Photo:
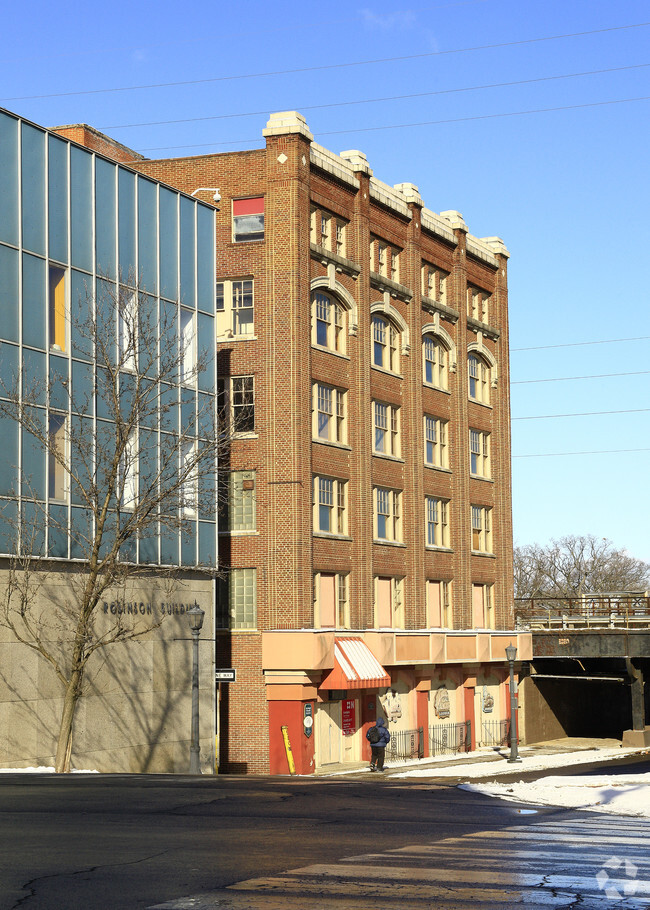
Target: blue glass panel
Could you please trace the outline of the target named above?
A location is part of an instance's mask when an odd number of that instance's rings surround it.
[[[183,565],[195,565],[197,560],[197,545],[196,522],[190,522],[190,529],[184,527],[181,533],[181,561]]]
[[[136,377],[130,373],[120,373],[119,378],[119,392],[120,412],[123,418],[127,423],[131,423],[132,418],[134,415],[134,411],[136,399]]]
[[[117,288],[112,282],[102,279],[97,280],[95,301],[96,305],[97,364],[115,365],[117,361]]]
[[[151,529],[147,536],[142,536],[139,542],[139,562],[149,564],[158,564],[158,536],[157,527]]]
[[[93,373],[92,366],[88,363],[77,361],[72,361],[72,410],[77,413],[92,416],[94,408],[93,399],[94,394]]]
[[[19,309],[17,304],[19,299],[18,289],[19,285],[19,258],[17,250],[0,244],[0,334],[5,339],[18,342],[19,338]],[[3,216],[0,213],[0,224]]]
[[[213,396],[202,393],[199,393],[198,416],[198,434],[200,438],[208,439],[214,436],[216,430],[215,421],[215,400]]]
[[[159,375],[171,382],[178,382],[179,364],[178,319],[178,306],[161,300],[159,326]]]
[[[196,394],[193,390],[183,387],[181,390],[181,427],[180,432],[182,436],[194,436],[196,432]]]
[[[93,284],[92,278],[84,273],[71,269],[70,278],[70,329],[72,352],[73,357],[78,357],[90,360],[92,355],[93,341],[93,320],[92,315],[94,303]]]
[[[43,443],[23,427],[22,432],[22,496],[45,500],[46,480],[46,453]],[[45,439],[46,429],[46,416],[45,411],[35,409],[32,413],[40,428],[39,432]]]
[[[178,531],[168,528],[161,524],[160,532],[161,554],[161,563],[167,565],[179,565],[178,546]]]
[[[206,369],[199,373],[198,380],[199,389],[203,391],[214,391],[215,385],[215,318],[199,313],[198,316],[198,354],[199,358],[205,358],[206,365]]]
[[[0,240],[17,245],[19,241],[19,212],[18,201],[19,197],[18,168],[18,120],[0,111]]]
[[[50,505],[49,510],[48,539],[48,555],[52,557],[67,558],[68,554],[67,550],[68,546],[68,512],[66,506],[58,505]]]
[[[92,526],[92,514],[86,509],[72,507],[71,511],[70,526],[70,557],[76,559],[87,559],[89,555],[91,546]]]
[[[109,487],[112,482],[113,458],[115,451],[115,425],[111,422],[98,420],[96,426],[96,447],[95,480],[98,491],[103,495],[101,491],[108,491]],[[111,507],[116,507],[116,502],[112,501]]]
[[[140,424],[145,427],[155,430],[158,425],[158,396],[156,384],[145,379],[142,379],[142,407],[139,417]]]
[[[126,531],[126,539],[120,548],[120,559],[134,564],[137,560],[137,538],[128,534]],[[120,516],[120,523],[122,529],[130,519],[130,514],[125,513]]]
[[[116,275],[116,228],[117,220],[116,175],[116,166],[97,157],[96,162],[96,258],[98,274],[115,279]]]
[[[19,349],[17,346],[0,342],[0,397],[5,397],[6,394],[11,394],[13,390],[18,388],[19,370]]]
[[[178,194],[161,186],[159,193],[160,225],[159,239],[160,247],[160,295],[174,301],[178,299]]]
[[[50,134],[48,138],[48,219],[49,253],[50,258],[64,264],[68,262],[68,143]]]
[[[181,303],[189,308],[195,308],[195,214],[196,204],[184,196],[180,198],[180,252],[181,274]]]
[[[7,496],[16,495],[18,488],[18,470],[19,454],[18,450],[19,426],[17,422],[8,417],[0,416],[0,437],[2,441],[0,448],[0,495]]]
[[[23,502],[22,507],[22,545],[24,552],[40,556],[45,556],[45,517],[43,513],[43,507],[33,502]]]
[[[206,566],[216,566],[216,525],[211,522],[199,522],[199,564]]]
[[[156,184],[139,176],[138,181],[138,269],[142,289],[152,293],[157,293],[157,221]]]
[[[139,436],[139,490],[141,499],[157,496],[156,489],[156,481],[158,466],[158,454],[157,433],[141,428]]]
[[[45,133],[23,122],[22,130],[22,213],[23,247],[45,256]]]
[[[215,293],[216,289],[215,270],[215,240],[214,217],[213,211],[199,205],[197,211],[197,286],[198,308],[211,314],[215,312]]]
[[[157,310],[157,299],[142,293],[139,297],[138,326],[140,335],[139,342],[140,346],[139,371],[152,378],[156,378],[158,371],[158,354],[157,345],[159,328]]]
[[[46,349],[46,269],[44,260],[27,254],[23,254],[23,343],[31,346]]]
[[[135,175],[120,168],[118,174],[119,226],[119,277],[122,282],[135,286],[137,282],[135,251],[136,219],[135,204]]]
[[[91,271],[93,266],[93,239],[92,192],[92,157],[90,153],[80,148],[71,147],[71,262],[73,266]]]
[[[167,432],[178,433],[179,420],[178,395],[178,391],[177,387],[171,386],[165,384],[161,385],[160,396],[160,424],[162,432]]]
[[[87,504],[87,496],[91,494],[92,488],[94,441],[94,429],[92,420],[72,414],[70,428],[70,487],[71,501],[73,505],[82,505]]]
[[[115,415],[115,410],[113,405],[114,397],[114,393],[113,382],[108,370],[98,368],[96,375],[96,413],[98,418],[102,420],[107,420],[114,419]]]
[[[206,457],[204,464],[202,462],[199,472],[201,476],[199,487],[199,518],[210,518],[214,517],[216,500],[216,472],[212,472],[211,467]],[[214,458],[211,454],[211,461],[214,462]]]
[[[50,407],[62,411],[68,411],[69,365],[68,358],[52,355],[51,354],[49,364],[49,379]]]
[[[23,385],[22,392],[23,400],[29,404],[35,404],[45,407],[47,398],[47,388],[46,357],[44,353],[31,350],[23,349]]]
[[[11,554],[15,552],[16,544],[18,537],[17,529],[18,523],[18,503],[14,501],[0,502],[0,553],[7,554]]]
[[[103,529],[101,542],[99,548],[100,559],[106,557],[112,548],[115,542],[118,529],[117,512],[110,512],[107,516]]]

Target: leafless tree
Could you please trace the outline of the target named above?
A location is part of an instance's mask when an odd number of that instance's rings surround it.
[[[198,347],[195,322],[182,323],[177,306],[156,301],[134,282],[116,283],[101,279],[69,306],[69,334],[77,354],[86,357],[86,365],[70,379],[67,359],[50,356],[50,376],[36,376],[27,358],[11,386],[0,389],[0,413],[18,423],[28,444],[48,463],[49,501],[71,501],[73,517],[68,528],[67,509],[48,509],[43,489],[24,473],[19,479],[22,490],[22,509],[11,525],[16,548],[9,565],[0,621],[50,665],[61,684],[64,696],[56,747],[55,771],[69,770],[74,718],[90,657],[109,645],[147,634],[161,620],[97,609],[105,598],[126,597],[143,577],[173,579],[178,573],[178,560],[159,558],[156,542],[167,533],[190,535],[197,515],[214,518],[217,497],[215,481],[219,445],[213,396],[198,390],[214,391],[214,355]],[[201,570],[214,576],[216,565],[206,564]],[[59,555],[65,562],[52,562]],[[43,592],[48,594],[45,611]]]
[[[534,544],[514,548],[515,597],[553,596],[562,597],[579,597],[585,594],[593,594],[645,590],[650,584],[650,564],[631,556],[625,550],[616,548],[610,540],[589,535],[582,536],[570,535],[552,541],[545,546]]]

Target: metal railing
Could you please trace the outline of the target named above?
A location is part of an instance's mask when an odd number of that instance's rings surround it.
[[[461,752],[469,752],[471,748],[471,720],[458,723],[439,724],[429,727],[429,742],[430,752],[432,756],[448,754],[455,754]]]
[[[510,733],[510,722],[507,718],[506,720],[498,720],[482,721],[481,725],[480,742],[476,745],[487,746],[503,747],[508,744]]]
[[[545,597],[515,598],[515,611],[516,629],[536,630],[606,628],[650,628],[650,598],[647,594],[621,593],[620,594],[586,595],[575,597]]]
[[[413,730],[391,732],[391,739],[388,745],[387,750],[390,760],[407,760],[415,758],[422,758],[424,755],[424,730],[421,726],[420,728]]]

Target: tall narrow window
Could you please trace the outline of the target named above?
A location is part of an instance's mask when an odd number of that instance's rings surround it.
[[[254,415],[254,393],[253,376],[231,377],[232,399],[232,424],[234,433],[253,432],[255,424]]]
[[[313,403],[315,419],[313,430],[314,437],[320,440],[344,444],[346,440],[346,391],[320,383],[314,383],[313,390]]]
[[[392,323],[383,316],[375,315],[372,319],[373,341],[372,359],[373,365],[395,373],[399,372],[398,344],[399,334]]]
[[[312,313],[312,343],[321,347],[340,353],[345,353],[345,336],[344,331],[345,319],[343,307],[333,298],[328,295],[318,292],[314,297]]]
[[[138,477],[137,462],[138,456],[136,432],[132,432],[128,438],[120,460],[118,479],[118,495],[121,509],[131,511],[135,508],[138,492]]]
[[[48,455],[48,477],[49,499],[54,500],[63,500],[67,499],[66,480],[66,471],[65,467],[67,456],[67,420],[65,416],[60,414],[50,414],[48,425],[49,444]]]
[[[402,530],[401,517],[401,492],[376,486],[373,493],[374,507],[375,539],[386,541],[401,541]]]
[[[138,305],[137,293],[125,288],[120,288],[118,308],[118,336],[120,367],[125,370],[135,371],[137,364],[137,327]]]
[[[217,332],[219,336],[249,336],[254,334],[254,279],[241,279],[239,280],[228,280],[217,283]]]
[[[181,474],[181,504],[185,517],[195,517],[197,509],[198,493],[198,480],[196,458],[196,443],[193,441],[182,441],[181,448],[181,462],[180,466]]]
[[[49,342],[52,349],[60,351],[65,351],[67,347],[66,340],[66,303],[65,270],[52,265],[49,268]]]
[[[185,384],[193,383],[196,376],[196,347],[195,312],[181,307],[180,316],[180,343],[181,347],[180,364],[180,381]]]
[[[235,199],[232,203],[233,225],[233,242],[247,242],[264,240],[264,196],[244,199]]]
[[[472,532],[472,551],[492,553],[491,507],[479,506],[471,505]]]
[[[426,497],[427,546],[432,547],[449,547],[448,501],[432,497]]]
[[[484,361],[474,354],[469,354],[468,361],[469,398],[478,402],[485,404],[489,404],[489,392],[490,370]]]
[[[217,582],[217,627],[222,628],[229,628],[235,630],[248,630],[255,629],[257,625],[256,590],[256,568],[234,568],[229,571],[227,576],[219,578]]]
[[[375,577],[375,621],[378,628],[404,628],[404,610],[403,595],[404,579],[400,577]]]
[[[423,378],[425,383],[432,385],[438,388],[447,389],[448,385],[448,353],[446,349],[437,339],[430,335],[425,335],[423,342]]]
[[[474,475],[487,478],[490,477],[490,434],[481,431],[470,429],[470,473]]]
[[[448,468],[447,422],[433,416],[425,415],[424,422],[425,448],[425,464],[431,467]]]
[[[395,406],[374,401],[373,406],[374,436],[373,445],[375,453],[399,457],[400,453],[400,408]]]
[[[347,533],[347,486],[346,481],[328,477],[316,476],[314,480],[314,531],[322,533],[343,535]]]
[[[230,473],[228,480],[228,527],[230,531],[254,531],[256,527],[256,496],[255,471],[237,471]]]

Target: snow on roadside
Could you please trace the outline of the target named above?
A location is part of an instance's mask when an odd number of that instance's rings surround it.
[[[535,781],[513,783],[459,784],[460,789],[513,801],[537,805],[545,805],[588,810],[619,815],[650,818],[650,772],[639,774],[576,776],[548,776]]]

